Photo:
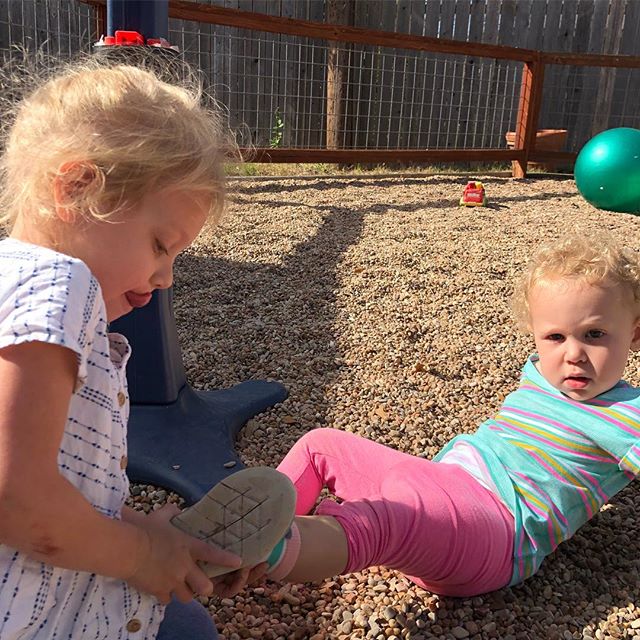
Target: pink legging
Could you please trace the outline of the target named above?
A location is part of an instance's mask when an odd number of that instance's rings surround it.
[[[401,571],[419,585],[434,593],[453,596],[472,596],[501,588],[510,582],[513,565],[513,517],[499,499],[459,466],[430,461],[400,452],[380,444],[337,429],[316,429],[303,436],[287,454],[278,469],[292,480],[298,492],[296,514],[305,516],[311,512],[324,486],[342,501],[323,500],[314,513],[336,517],[347,537],[349,558],[345,573],[358,571],[371,566],[384,566]]]

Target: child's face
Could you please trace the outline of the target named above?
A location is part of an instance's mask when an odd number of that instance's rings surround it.
[[[149,302],[153,290],[171,287],[173,279],[173,265],[177,254],[191,244],[205,223],[209,203],[198,201],[184,192],[174,191],[148,194],[137,209],[115,216],[106,222],[84,221],[76,223],[73,233],[67,235],[64,247],[68,253],[83,260],[100,283],[109,322]]]
[[[547,381],[570,398],[580,401],[588,400],[608,390],[621,379],[631,347],[638,348],[640,337],[639,321],[635,312],[631,293],[619,285],[591,285],[583,281],[566,278],[559,278],[540,283],[534,286],[529,295],[529,302],[531,325],[539,357],[538,368]]]

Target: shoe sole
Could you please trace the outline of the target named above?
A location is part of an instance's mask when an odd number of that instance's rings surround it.
[[[188,534],[234,553],[242,558],[242,567],[254,566],[265,560],[290,527],[295,514],[296,491],[288,477],[270,467],[256,467],[242,470],[226,478],[214,486],[200,501],[173,517],[171,523]],[[202,570],[211,578],[237,570],[201,562]]]

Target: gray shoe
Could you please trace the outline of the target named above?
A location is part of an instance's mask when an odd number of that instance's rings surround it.
[[[265,560],[290,527],[295,514],[296,490],[287,476],[269,467],[256,467],[242,470],[226,478],[214,486],[200,501],[173,517],[171,523],[186,533],[234,553],[242,558],[242,567],[254,566]],[[226,567],[202,563],[202,569],[210,578],[236,570]]]

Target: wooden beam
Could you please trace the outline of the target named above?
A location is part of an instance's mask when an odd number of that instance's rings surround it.
[[[304,163],[308,162],[345,163],[382,163],[386,162],[405,163],[444,162],[493,162],[500,161],[507,162],[525,157],[524,152],[513,149],[401,149],[397,150],[379,149],[311,149],[281,148],[277,149],[267,148],[247,148],[240,150],[243,158],[247,162]]]
[[[408,163],[437,162],[506,162],[522,159],[525,152],[511,149],[446,149],[418,150],[385,150],[353,149],[331,150],[326,149],[266,148],[244,148],[240,150],[245,162],[300,163],[315,163],[319,162],[336,163],[378,163],[385,162]],[[528,157],[528,161],[552,161],[573,163],[578,153],[565,151],[532,150]]]
[[[326,148],[335,149],[351,144],[344,144],[344,109],[345,101],[343,95],[346,83],[346,72],[348,64],[348,49],[341,43],[332,42],[329,46],[327,62],[326,111]],[[328,23],[337,24],[349,24],[353,15],[352,9],[353,5],[351,0],[327,0],[326,9],[326,19]]]
[[[546,64],[552,64],[576,66],[608,67],[617,68],[640,68],[640,56],[622,55],[594,54],[566,53],[556,53],[540,52],[540,61]]]
[[[522,80],[515,135],[514,149],[523,151],[523,157],[512,162],[512,175],[516,178],[522,178],[526,177],[528,159],[535,146],[538,118],[541,104],[544,75],[544,64],[538,61],[530,63],[525,63],[523,67]]]
[[[96,9],[95,21],[96,31],[96,36],[94,42],[99,40],[102,36],[107,34],[107,10],[106,5],[102,6],[97,6]]]

